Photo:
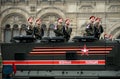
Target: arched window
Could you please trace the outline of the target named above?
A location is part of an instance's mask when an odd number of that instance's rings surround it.
[[[22,24],[20,30],[20,35],[26,35],[26,31],[24,30],[28,27],[27,26],[26,24]]]
[[[15,36],[19,36],[19,31],[18,24],[14,24],[13,27],[13,38]]]
[[[14,24],[13,27],[13,29],[18,29],[18,24]]]
[[[54,24],[50,24],[49,27],[50,30],[52,30],[56,27],[55,26]]]
[[[54,24],[50,24],[48,30],[48,36],[50,37],[54,37],[55,36],[54,29],[55,25]]]
[[[61,17],[62,16],[57,15],[59,14],[53,13],[46,13],[48,14],[44,14],[41,18],[42,19],[42,23],[45,23],[47,26],[47,30],[46,28],[47,34],[47,36],[52,37],[56,35],[54,33],[53,30],[51,30],[51,27],[55,27],[53,26],[57,24],[57,19]],[[52,33],[51,34],[51,32],[52,32]]]
[[[26,24],[26,20],[27,21],[25,17],[23,15],[15,13],[10,13],[12,14],[9,14],[3,19],[1,23],[3,27],[3,25],[5,25],[3,31],[4,29],[4,34],[3,32],[4,36],[4,40],[3,38],[4,42],[8,42],[15,36],[19,36],[21,32],[20,31],[19,25],[20,27],[22,24]]]
[[[43,27],[44,33],[45,38],[47,35],[47,28],[46,24],[42,24],[41,27],[42,29]]]
[[[4,33],[4,42],[9,43],[11,39],[12,35],[11,27],[10,24],[6,24],[5,26]]]
[[[11,29],[10,24],[6,24],[5,27],[5,29],[10,29],[10,27]]]
[[[42,24],[41,26],[45,31],[47,29],[46,24]]]

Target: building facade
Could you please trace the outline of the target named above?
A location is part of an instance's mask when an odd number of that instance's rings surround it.
[[[40,18],[42,19],[42,22],[46,29],[55,25],[58,18],[63,18],[64,20],[68,17],[71,21],[71,26],[73,30],[71,38],[75,36],[82,35],[83,33],[84,27],[82,27],[82,24],[87,20],[88,20],[91,15],[102,18],[102,24],[104,28],[104,33],[112,34],[113,36],[113,38],[120,38],[120,0],[0,0],[0,38],[0,42],[10,42],[10,39],[15,36],[20,35],[24,35],[25,33],[24,28],[28,23],[27,24],[27,19],[31,16],[35,18],[35,19]]]

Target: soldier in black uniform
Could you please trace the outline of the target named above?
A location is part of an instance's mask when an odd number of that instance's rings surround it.
[[[66,19],[65,22],[64,31],[64,35],[65,41],[69,41],[71,35],[72,29],[70,26],[70,19]]]
[[[101,20],[102,19],[97,17],[95,20],[94,26],[94,30],[95,36],[98,40],[100,37],[100,36],[103,32],[104,31],[102,25],[100,24]]]

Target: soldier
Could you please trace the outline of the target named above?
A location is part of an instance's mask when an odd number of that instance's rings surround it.
[[[26,30],[26,35],[34,35],[33,32],[33,17],[29,17],[31,18],[28,18],[28,22],[29,24],[25,30]]]
[[[65,22],[64,31],[65,29],[64,34],[65,41],[68,41],[69,40],[71,35],[72,29],[70,26],[70,19],[66,19]]]
[[[94,30],[95,36],[98,40],[100,37],[100,36],[103,32],[104,31],[102,25],[100,24],[101,20],[102,19],[97,17],[95,20],[94,26]]]
[[[55,26],[54,31],[56,36],[62,36],[63,38],[64,34],[64,31],[63,20],[64,19],[60,18],[56,21],[58,21],[57,26]]]
[[[41,26],[41,19],[40,18],[36,20],[36,27],[34,27],[34,34],[36,39],[41,40],[44,35],[44,30]]]
[[[94,36],[94,25],[93,25],[95,18],[95,16],[91,16],[88,21],[84,24],[85,28],[85,34],[83,35],[88,36]]]

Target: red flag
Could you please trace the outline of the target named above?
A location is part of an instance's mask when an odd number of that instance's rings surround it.
[[[13,62],[13,66],[12,64],[13,68],[13,71],[15,75],[16,73],[16,69],[17,71],[16,66]]]

